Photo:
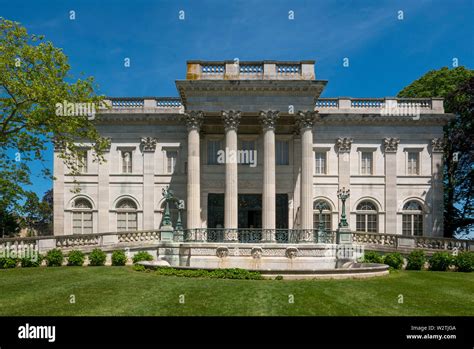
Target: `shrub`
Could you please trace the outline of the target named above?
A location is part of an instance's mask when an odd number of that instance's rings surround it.
[[[77,250],[72,250],[74,251],[69,252],[68,257],[68,261],[67,265],[70,266],[82,266],[84,263],[85,258],[85,254],[81,251]]]
[[[1,259],[0,257],[0,269],[5,269],[14,268],[17,266],[18,260],[15,258],[6,257],[2,257]]]
[[[454,263],[457,268],[457,271],[462,272],[470,272],[474,271],[474,253],[472,252],[466,251],[458,254],[454,259]]]
[[[167,276],[190,277],[216,278],[231,279],[247,279],[258,280],[263,279],[259,272],[254,272],[243,269],[236,268],[224,269],[217,269],[210,271],[199,269],[188,270],[186,269],[177,269],[170,267],[161,267],[156,270],[156,274]]]
[[[384,262],[384,264],[386,264],[395,269],[401,269],[403,265],[403,257],[400,253],[394,252],[396,253],[390,253],[386,255],[385,256],[383,260]]]
[[[453,262],[452,257],[449,253],[445,252],[435,252],[431,258],[430,257],[429,264],[430,264],[429,269],[433,271],[446,271],[452,263]]]
[[[133,267],[133,270],[138,271],[145,271],[145,267],[142,265],[135,264]]]
[[[275,280],[283,280],[283,276],[281,275],[277,275],[275,278]]]
[[[142,261],[151,261],[153,260],[153,256],[149,253],[145,251],[140,251],[134,255],[132,259],[134,264],[135,263]]]
[[[112,255],[112,265],[115,266],[123,266],[126,264],[127,260],[127,258],[124,252],[125,251],[119,250],[115,251],[114,251]]]
[[[89,254],[89,265],[92,266],[102,266],[105,264],[106,258],[106,253],[100,249],[96,248]]]
[[[48,251],[45,258],[46,259],[46,263],[48,267],[52,267],[61,266],[63,262],[64,258],[64,256],[61,250],[57,249],[53,249],[49,251]]]
[[[383,264],[383,259],[381,255],[376,252],[372,251],[368,251],[364,253],[364,256],[362,261],[365,263],[374,263]]]
[[[22,267],[26,268],[27,267],[37,267],[41,266],[42,260],[43,262],[44,257],[38,253],[35,253],[34,255],[21,258],[20,262],[21,266]]]
[[[407,259],[407,263],[406,270],[419,270],[423,269],[426,259],[425,254],[423,250],[414,250],[408,255]]]

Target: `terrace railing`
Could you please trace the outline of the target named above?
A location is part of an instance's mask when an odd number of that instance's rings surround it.
[[[73,249],[112,248],[122,248],[145,245],[158,245],[166,239],[160,230],[146,230],[144,231],[134,231],[54,236],[6,238],[0,238],[0,257],[5,256],[8,251],[18,251],[33,250],[46,251],[53,248],[58,248],[68,250]],[[167,240],[167,242],[186,243],[194,242],[199,243],[242,243],[257,244],[265,242],[297,244],[304,243],[336,243],[337,233],[329,230],[320,233],[315,229],[304,230],[300,229],[212,229],[202,228],[200,229],[189,229],[182,231],[175,231],[173,241]],[[384,251],[392,250],[409,251],[415,249],[422,249],[430,251],[474,251],[474,240],[466,240],[435,237],[409,236],[390,234],[352,232],[352,242],[359,245],[363,245],[367,248]]]
[[[444,113],[443,98],[397,98],[393,97],[379,98],[355,98],[341,97],[339,98],[318,98],[315,103],[315,108],[322,113],[351,112],[355,113],[362,112],[369,112],[374,113],[379,112],[383,112],[388,115],[394,114],[398,110],[398,114],[403,114],[403,112],[410,113],[418,111],[421,113]]]

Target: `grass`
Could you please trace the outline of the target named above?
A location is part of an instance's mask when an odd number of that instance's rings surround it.
[[[46,268],[33,268],[0,270],[0,315],[169,315],[254,315],[320,315],[375,316],[392,315],[397,316],[474,315],[474,273],[398,271],[384,277],[356,280],[303,280],[299,281],[255,280],[237,280],[186,278],[156,275],[152,272],[137,272],[128,267],[68,267]],[[178,301],[184,293],[185,297],[184,305]],[[399,295],[403,295],[403,303],[399,304]],[[294,298],[294,303],[290,303],[291,294]],[[71,304],[72,294],[76,302]]]

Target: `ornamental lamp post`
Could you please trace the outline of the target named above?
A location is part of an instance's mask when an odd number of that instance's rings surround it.
[[[337,196],[342,202],[342,212],[338,230],[337,231],[337,244],[352,244],[352,234],[349,227],[346,217],[345,204],[346,200],[350,197],[350,190],[344,187],[338,190]]]
[[[338,198],[342,201],[342,211],[341,218],[339,223],[339,227],[348,227],[345,210],[345,204],[346,200],[350,197],[350,189],[348,189],[346,190],[344,186],[343,188],[338,190],[337,194]]]

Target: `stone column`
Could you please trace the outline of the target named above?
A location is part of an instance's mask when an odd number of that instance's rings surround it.
[[[105,162],[101,164],[98,164],[98,232],[101,233],[113,231],[116,231],[116,227],[109,227],[110,213],[109,186],[110,146],[105,150],[104,156]]]
[[[200,111],[190,111],[183,116],[187,124],[188,136],[188,163],[187,186],[187,229],[196,229],[201,228],[200,205],[200,138],[199,131],[203,121],[203,113]]]
[[[263,234],[262,235],[262,242],[275,242],[276,214],[276,191],[275,168],[275,129],[276,123],[279,113],[278,111],[261,111],[259,120],[260,119],[263,129],[264,153],[263,174],[262,221]]]
[[[154,194],[154,158],[157,140],[152,137],[143,137],[141,140],[141,147],[143,155],[143,230],[152,230],[155,228],[154,223],[154,207],[155,203]]]
[[[391,138],[385,138],[383,146],[385,157],[385,212],[386,210],[385,219],[385,233],[390,234],[398,234],[397,223],[397,154],[399,139],[390,137]]]
[[[443,162],[444,142],[443,138],[433,138],[431,144],[432,172],[432,179],[431,222],[431,231],[424,231],[428,236],[439,237],[443,237],[444,235],[443,213],[444,209],[443,192]],[[429,224],[423,224],[426,225],[429,227]]]
[[[299,112],[297,118],[297,123],[300,130],[301,138],[301,152],[302,156],[301,161],[301,193],[300,197],[301,219],[301,229],[303,230],[302,241],[310,242],[313,241],[313,236],[308,232],[313,229],[313,171],[314,167],[313,144],[313,134],[312,129],[317,116],[317,113],[310,111],[305,112]]]
[[[65,235],[64,218],[65,201],[64,192],[64,162],[59,156],[62,151],[64,151],[64,147],[59,141],[53,142],[54,148],[54,165],[53,172],[55,179],[53,183],[53,227],[54,235]],[[72,230],[70,233],[72,234]]]
[[[225,201],[224,226],[225,230],[224,237],[224,241],[230,242],[234,242],[238,241],[238,236],[237,232],[238,224],[238,184],[237,143],[237,129],[239,125],[241,113],[238,111],[222,111],[222,118],[225,130],[225,142],[226,146],[225,151],[226,155],[225,168]]]
[[[353,140],[352,138],[344,137],[336,139],[336,143],[335,148],[338,154],[338,175],[339,189],[345,188],[350,190],[350,157],[351,147]],[[350,227],[351,227],[350,220],[350,197],[346,201],[346,217]],[[339,199],[339,204],[338,211],[341,212],[342,210],[342,204]]]

